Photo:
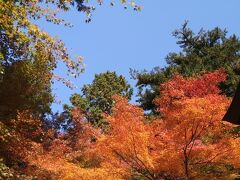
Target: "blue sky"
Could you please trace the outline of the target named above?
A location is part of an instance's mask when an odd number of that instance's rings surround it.
[[[113,7],[109,7],[109,1],[105,0],[104,6],[97,6],[96,10],[93,14],[92,22],[87,25],[84,21],[85,16],[77,11],[73,10],[64,15],[64,18],[73,24],[74,28],[66,28],[61,26],[57,26],[41,22],[40,26],[52,35],[56,36],[64,41],[72,56],[79,55],[83,56],[86,67],[85,72],[76,79],[71,79],[78,88],[71,90],[60,83],[53,84],[53,91],[57,97],[57,101],[64,103],[68,103],[69,95],[75,92],[79,92],[83,84],[91,83],[96,73],[104,72],[108,70],[114,71],[125,76],[128,81],[134,86],[136,82],[130,78],[129,72],[129,68],[133,68],[139,70],[145,69],[150,70],[157,65],[163,67],[166,65],[165,60],[166,55],[170,52],[176,52],[180,50],[176,44],[176,40],[171,34],[174,30],[181,27],[185,20],[188,20],[190,28],[197,32],[202,27],[207,30],[218,26],[222,28],[226,28],[230,34],[236,33],[240,37],[240,1],[238,0],[146,0],[138,1],[143,7],[142,12],[135,12],[129,9],[125,11],[122,6],[117,4]],[[61,110],[62,105],[56,103],[52,106],[54,111]],[[61,75],[64,68],[60,66],[55,73]]]

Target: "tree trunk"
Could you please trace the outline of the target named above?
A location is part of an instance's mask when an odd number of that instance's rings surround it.
[[[185,178],[185,180],[189,180],[190,179],[189,176],[189,159],[187,151],[187,145],[186,148],[185,147],[183,151],[184,157],[184,162],[183,160],[184,164]]]
[[[185,176],[185,180],[189,180],[190,179],[189,176],[188,161],[187,160],[185,161],[184,162]]]
[[[229,108],[228,108],[227,112],[223,118],[223,120],[231,123],[240,125],[240,82],[239,82],[235,95]]]

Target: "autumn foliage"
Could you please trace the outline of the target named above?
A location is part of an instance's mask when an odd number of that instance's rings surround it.
[[[240,127],[222,120],[231,100],[227,95],[233,96],[239,78],[240,40],[234,35],[227,38],[227,32],[218,28],[208,31],[201,30],[197,35],[187,27],[187,21],[181,29],[176,31],[172,34],[177,38],[182,52],[169,54],[166,59],[169,66],[165,68],[156,69],[148,74],[146,70],[142,73],[135,72],[139,94],[138,104],[129,103],[133,90],[124,77],[113,72],[108,71],[97,75],[91,84],[83,86],[80,94],[74,93],[70,99],[72,105],[65,104],[62,113],[52,113],[51,104],[56,100],[52,92],[52,84],[56,79],[72,89],[73,85],[66,76],[70,78],[79,76],[84,70],[81,56],[73,58],[62,40],[52,36],[40,28],[39,23],[46,21],[54,25],[73,26],[61,18],[65,12],[75,8],[87,16],[86,23],[90,22],[96,4],[101,5],[105,0],[97,0],[92,2],[85,0],[0,0],[0,180],[94,180],[112,180],[129,179],[136,180],[225,179],[240,179]],[[228,120],[237,119],[238,90],[230,108]],[[126,10],[129,6],[136,11],[140,11],[141,7],[133,0],[119,0]],[[57,67],[63,67],[67,68],[56,71]],[[111,1],[109,5],[114,6],[115,2]],[[57,72],[64,76],[59,76]]]
[[[72,109],[72,124],[67,130],[60,132],[53,128],[48,128],[44,130],[43,125],[36,119],[24,113],[19,113],[17,122],[13,120],[9,122],[17,129],[14,132],[25,144],[9,141],[1,134],[0,138],[8,149],[3,149],[1,153],[9,153],[10,149],[12,155],[17,155],[18,149],[14,149],[14,147],[22,148],[22,153],[18,154],[26,165],[21,171],[30,176],[37,176],[38,178],[67,179],[153,179],[213,179],[215,178],[232,179],[237,176],[238,172],[240,156],[239,151],[240,143],[238,133],[238,128],[221,120],[229,105],[230,99],[221,94],[217,85],[226,79],[224,71],[221,70],[190,78],[184,78],[178,75],[174,77],[169,81],[158,87],[162,94],[153,101],[157,104],[162,117],[155,117],[151,119],[145,117],[144,112],[138,105],[129,104],[126,98],[119,96],[114,96],[112,114],[102,114],[107,122],[107,130],[102,131],[100,127],[95,127],[87,120],[85,112],[78,108]],[[31,124],[31,131],[26,132],[29,124]],[[1,124],[1,128],[4,128],[4,124]]]
[[[108,134],[99,139],[97,149],[101,149],[106,157],[103,164],[108,163],[124,170],[126,175],[139,176],[149,179],[154,179],[172,177],[184,177],[189,178],[194,176],[198,177],[198,172],[201,167],[209,163],[220,163],[229,156],[230,151],[229,140],[223,134],[229,127],[223,124],[221,120],[230,101],[224,96],[219,95],[218,83],[225,80],[226,77],[223,71],[211,72],[200,77],[185,79],[178,75],[168,82],[161,85],[161,96],[154,100],[156,104],[161,105],[159,111],[164,114],[163,119],[155,119],[150,123],[144,122],[143,111],[136,106],[128,104],[126,100],[120,97],[115,97],[116,102],[113,115],[108,117],[111,127]]]
[[[168,109],[168,107],[172,105],[172,102],[189,98],[199,97],[203,98],[207,96],[208,95],[218,95],[220,94],[220,90],[218,86],[218,84],[226,80],[226,75],[223,70],[218,70],[220,71],[211,72],[195,78],[193,77],[186,79],[179,75],[174,76],[173,78],[166,83],[161,84],[160,89],[162,95],[154,100],[154,103],[159,106],[159,111],[163,112]]]

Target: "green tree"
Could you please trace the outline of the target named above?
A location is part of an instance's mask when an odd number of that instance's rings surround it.
[[[71,104],[72,102],[73,107],[77,107],[81,109],[86,115],[87,120],[98,126],[100,126],[105,123],[104,119],[103,118],[102,113],[111,114],[112,112],[112,107],[114,103],[113,99],[111,98],[115,95],[120,95],[130,100],[133,92],[133,90],[123,76],[119,76],[114,72],[106,71],[108,72],[97,74],[96,74],[92,84],[85,85],[82,89],[82,93],[80,94],[73,94],[70,98]]]
[[[177,42],[182,50],[178,53],[169,53],[166,58],[168,66],[164,68],[154,68],[151,72],[143,71],[144,72],[133,71],[133,75],[137,82],[136,86],[138,87],[139,91],[139,101],[145,110],[151,110],[154,114],[156,106],[151,102],[155,97],[159,95],[158,90],[160,84],[164,82],[170,78],[175,74],[180,74],[186,77],[189,76],[195,76],[209,71],[213,71],[222,68],[225,70],[228,75],[227,80],[223,83],[220,86],[224,94],[228,96],[233,96],[236,90],[239,81],[240,69],[240,42],[236,35],[227,36],[227,31],[221,29],[217,27],[210,31],[206,31],[202,29],[196,34],[189,28],[186,21],[181,28],[173,32],[173,36],[179,40]]]

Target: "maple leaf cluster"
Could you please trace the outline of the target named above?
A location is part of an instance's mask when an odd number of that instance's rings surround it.
[[[161,95],[153,101],[159,106],[159,112],[163,115],[160,117],[146,118],[144,114],[144,110],[137,105],[130,104],[126,98],[117,95],[113,97],[113,108],[111,114],[103,114],[108,124],[105,131],[98,127],[94,127],[91,123],[87,121],[85,112],[78,108],[72,109],[71,113],[72,119],[72,123],[70,128],[63,132],[57,132],[53,127],[44,131],[40,122],[35,118],[27,115],[27,112],[23,113],[19,112],[18,121],[11,120],[12,125],[16,130],[14,132],[16,137],[20,137],[26,144],[7,142],[11,135],[7,136],[7,128],[5,135],[0,135],[1,140],[7,144],[10,150],[14,150],[14,147],[21,147],[23,153],[19,154],[27,165],[24,171],[26,174],[36,176],[40,178],[50,177],[53,179],[128,179],[132,178],[153,179],[175,179],[179,178],[192,179],[204,178],[209,179],[218,177],[227,178],[231,177],[238,173],[240,156],[239,151],[240,142],[238,136],[238,129],[232,125],[221,121],[230,102],[229,98],[222,94],[217,85],[226,79],[225,71],[219,70],[196,77],[184,78],[178,75],[160,86]],[[26,133],[29,124],[31,124],[33,130]],[[17,149],[12,154],[17,154]],[[5,128],[0,124],[2,129]]]
[[[218,84],[226,79],[225,73],[221,70],[209,73],[199,77],[186,79],[180,76],[175,76],[169,81],[160,86],[161,96],[153,100],[159,107],[159,111],[165,115],[160,119],[154,119],[153,122],[146,122],[144,116],[144,111],[137,106],[128,104],[126,99],[119,97],[115,97],[115,107],[111,116],[107,117],[110,124],[110,131],[99,140],[96,147],[97,151],[104,152],[101,157],[104,157],[102,165],[110,164],[116,168],[124,170],[125,175],[138,176],[149,179],[185,177],[185,178],[198,177],[201,169],[209,163],[218,164],[226,163],[231,156],[232,149],[229,137],[225,136],[225,132],[232,126],[222,123],[221,119],[229,105],[229,99],[219,93]]]

